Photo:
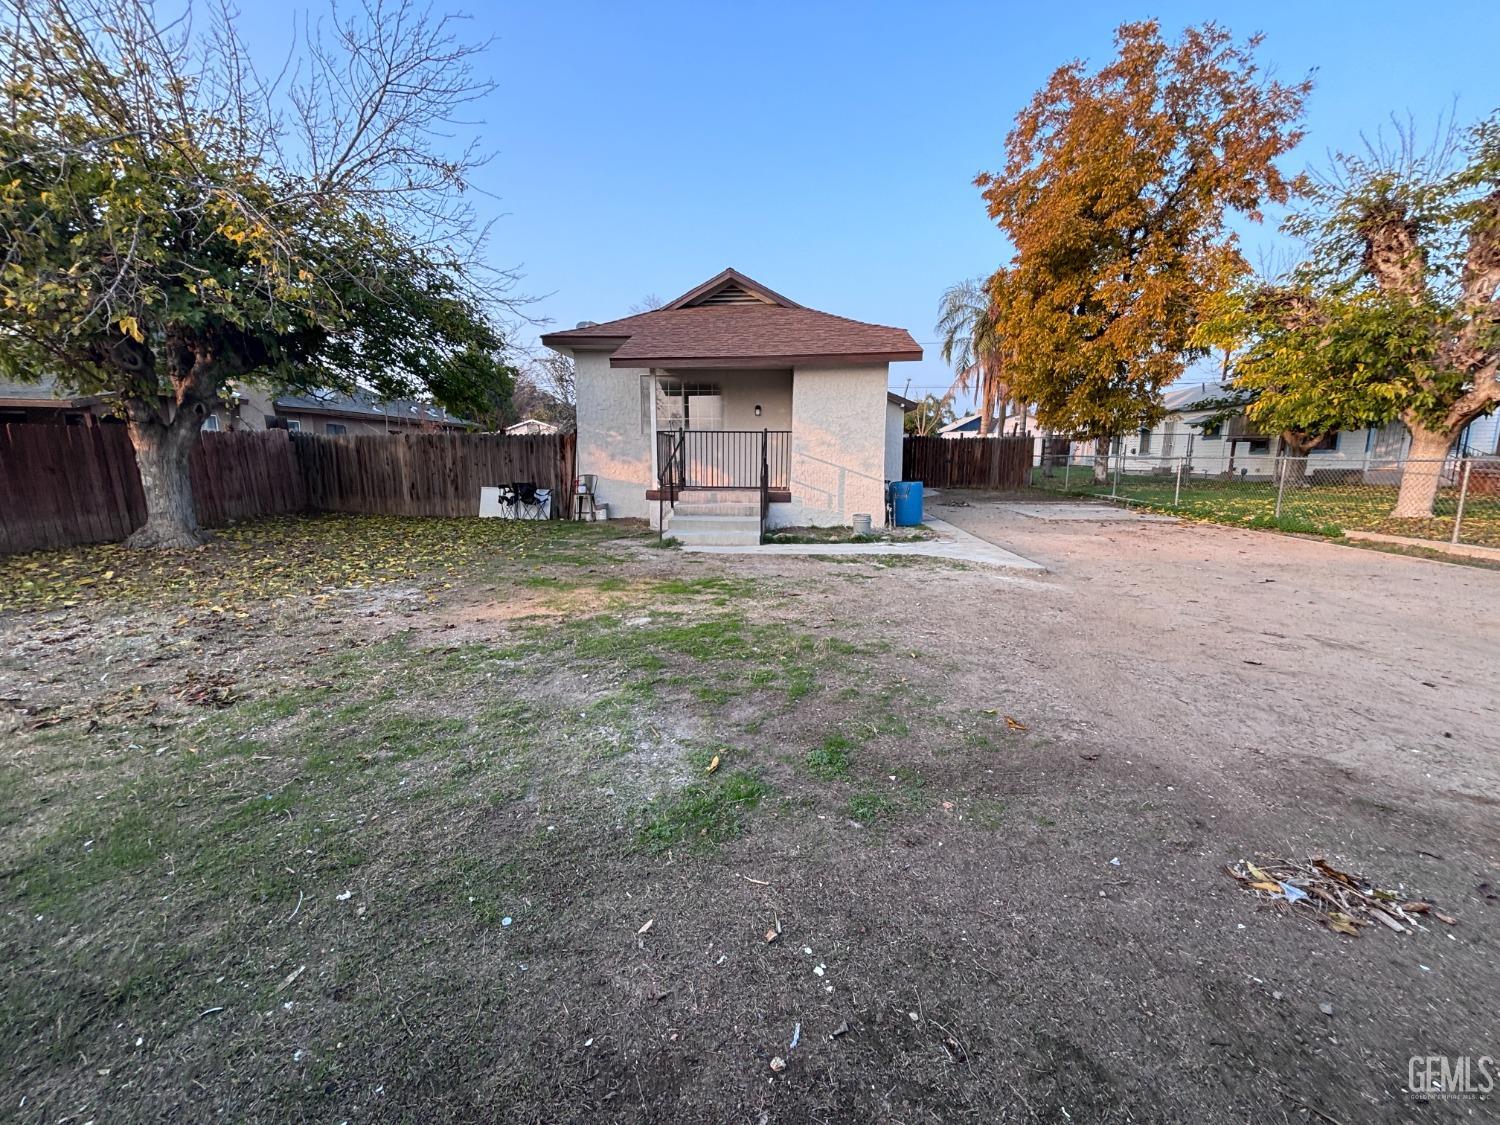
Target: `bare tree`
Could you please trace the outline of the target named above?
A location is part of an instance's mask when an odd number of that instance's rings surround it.
[[[517,381],[513,399],[518,415],[522,417],[533,417],[556,424],[566,430],[576,429],[575,367],[572,359],[557,353],[546,351],[534,357],[523,367]]]
[[[475,142],[454,144],[465,111],[494,88],[476,64],[484,45],[460,39],[456,17],[436,15],[413,0],[371,0],[309,28],[276,78],[262,77],[239,36],[226,3],[212,7],[202,28],[188,15],[168,21],[147,0],[6,0],[0,54],[8,79],[0,99],[0,167],[9,187],[0,197],[0,225],[8,233],[0,263],[0,373],[16,379],[52,376],[68,390],[114,396],[129,426],[146,495],[148,520],[131,541],[140,546],[183,546],[200,542],[185,465],[204,418],[234,379],[337,387],[362,383],[397,398],[454,385],[452,359],[467,349],[495,354],[502,344],[488,311],[510,303],[514,274],[484,268],[484,227],[472,207],[469,178],[486,158]]]

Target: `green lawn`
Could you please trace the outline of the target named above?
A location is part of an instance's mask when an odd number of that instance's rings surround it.
[[[1391,515],[1398,491],[1394,486],[1371,484],[1309,484],[1284,490],[1279,519],[1276,510],[1277,484],[1271,479],[1185,478],[1179,496],[1172,476],[1122,475],[1117,483],[1093,484],[1088,467],[1074,466],[1065,479],[1059,470],[1047,478],[1035,469],[1032,486],[1071,495],[1115,497],[1147,509],[1240,526],[1272,527],[1284,530],[1336,536],[1350,530],[1378,532],[1446,542],[1452,534],[1458,488],[1441,488],[1431,520],[1394,519]],[[1500,547],[1500,497],[1471,494],[1466,500],[1461,542]]]

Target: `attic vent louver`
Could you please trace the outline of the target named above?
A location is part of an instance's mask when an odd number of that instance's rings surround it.
[[[764,299],[750,292],[738,284],[730,283],[693,303],[701,306],[724,305],[732,305],[766,303]]]

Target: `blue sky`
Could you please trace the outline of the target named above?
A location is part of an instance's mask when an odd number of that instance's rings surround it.
[[[923,363],[892,365],[892,385],[918,393],[950,382],[932,343],[938,297],[947,284],[992,270],[1007,254],[970,181],[977,171],[996,168],[1011,119],[1055,67],[1075,57],[1107,59],[1114,27],[1124,20],[1157,16],[1169,33],[1212,17],[1240,35],[1264,32],[1263,59],[1276,74],[1291,81],[1317,69],[1298,167],[1380,126],[1394,110],[1429,127],[1457,101],[1460,120],[1475,119],[1500,104],[1494,56],[1500,37],[1500,4],[1343,2],[1174,4],[838,3],[570,2],[476,5],[472,30],[495,38],[488,61],[500,89],[475,114],[497,158],[482,172],[482,208],[498,216],[490,252],[495,264],[522,268],[524,290],[545,297],[529,310],[561,326],[624,315],[648,293],[667,300],[731,264],[801,303],[860,319],[908,327],[929,353]],[[283,42],[293,15],[310,7],[269,1],[245,6],[242,18],[255,49]],[[1248,244],[1272,244],[1274,232],[1261,227]]]

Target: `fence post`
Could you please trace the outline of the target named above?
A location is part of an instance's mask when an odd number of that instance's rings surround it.
[[[1461,478],[1460,492],[1457,503],[1453,530],[1450,542],[1454,545],[1459,544],[1461,527],[1465,508],[1467,490],[1469,482],[1472,460],[1465,458]]]
[[[1064,492],[1069,491],[1069,481],[1071,465],[1071,454],[1070,452],[1065,460],[1064,485]]]
[[[1173,508],[1180,506],[1180,496],[1184,464],[1183,460],[1179,460],[1177,467],[1174,491],[1174,499]]]
[[[1113,476],[1112,485],[1111,498],[1117,497],[1121,470],[1121,466],[1123,461],[1123,441],[1121,447],[1115,454],[1115,470]]]
[[[1277,521],[1281,518],[1284,491],[1287,474],[1287,464],[1285,458],[1278,458],[1273,464],[1277,466],[1278,482],[1274,516]]]

